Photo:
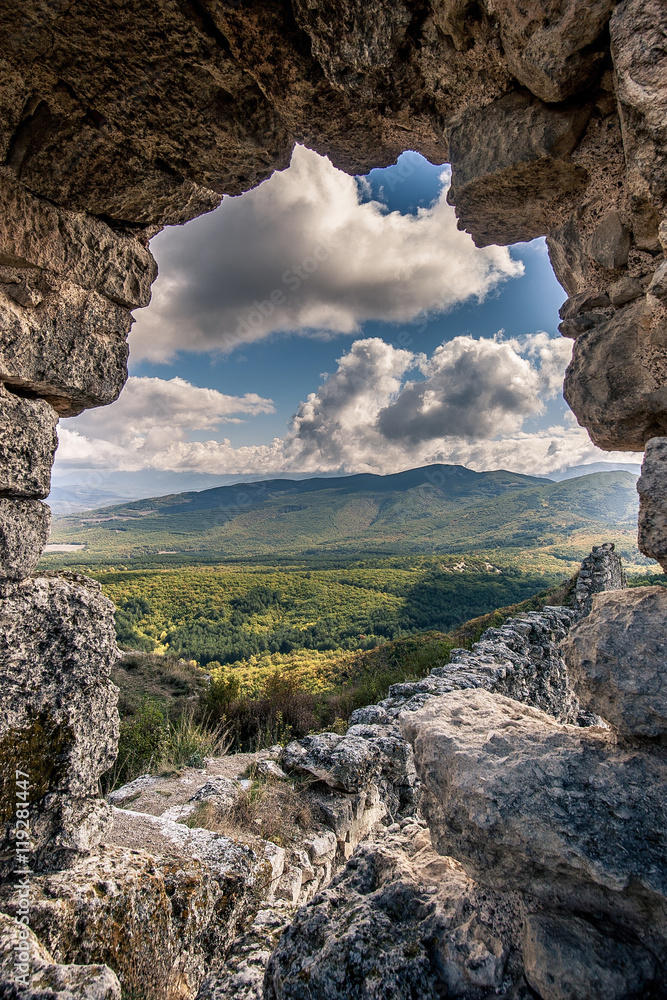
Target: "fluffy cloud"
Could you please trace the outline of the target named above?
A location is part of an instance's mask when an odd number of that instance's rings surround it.
[[[546,474],[568,466],[600,461],[636,461],[626,453],[603,453],[592,444],[586,432],[566,419],[565,424],[527,431],[523,425],[529,419],[544,413],[544,401],[558,392],[572,344],[540,333],[517,340],[457,338],[440,346],[430,358],[394,347],[375,337],[358,341],[339,360],[337,369],[299,407],[286,436],[269,444],[235,448],[227,437],[192,440],[191,431],[214,431],[224,422],[273,410],[271,401],[257,396],[232,397],[191,385],[183,380],[133,379],[112,409],[92,411],[62,423],[59,465],[124,470],[157,469],[243,475],[270,475],[285,472],[366,472],[387,473],[436,462],[460,464],[479,471],[502,468],[529,474]]]
[[[130,377],[119,399],[109,407],[88,410],[79,416],[62,421],[59,428],[60,446],[58,457],[60,465],[101,465],[117,469],[166,468],[162,463],[171,454],[186,454],[193,443],[189,439],[192,432],[217,430],[222,423],[239,423],[243,417],[275,412],[273,401],[252,393],[239,397],[225,395],[213,389],[198,387],[179,377],[168,380],[146,377]]]
[[[150,309],[138,312],[131,338],[133,359],[167,360],[180,350],[227,351],[244,342],[258,340],[278,330],[306,333],[355,333],[367,319],[407,323],[422,314],[437,313],[475,296],[481,299],[502,280],[523,274],[523,264],[513,260],[505,247],[476,248],[468,235],[457,230],[454,210],[446,203],[447,173],[437,202],[413,215],[390,212],[377,201],[360,202],[361,184],[306,147],[295,147],[290,168],[277,174],[239,198],[226,198],[217,211],[190,222],[185,229],[164,231],[152,244],[161,266]]]
[[[354,342],[348,353],[339,359],[336,372],[328,377],[316,393],[311,393],[299,407],[285,442],[285,460],[293,465],[302,464],[304,468],[333,469],[346,466],[348,459],[366,449],[371,439],[379,439],[381,435],[376,429],[378,416],[391,400],[400,395],[402,376],[416,365],[418,359],[410,351],[397,349],[377,337]]]
[[[438,347],[431,359],[424,359],[420,366],[424,379],[408,383],[393,402],[380,412],[378,419],[378,430],[390,441],[403,441],[412,445],[445,437],[486,438],[518,430],[526,418],[542,412],[543,404],[539,395],[541,384],[540,372],[535,368],[509,344],[492,340],[475,340],[470,337],[461,336]]]

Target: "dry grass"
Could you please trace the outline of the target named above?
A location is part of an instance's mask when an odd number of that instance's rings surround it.
[[[241,791],[232,808],[223,813],[211,802],[202,802],[185,822],[189,828],[203,828],[236,839],[247,839],[257,838],[270,841],[280,846],[284,846],[301,839],[304,832],[314,826],[314,813],[308,798],[303,794],[309,782],[305,782],[294,785],[285,781],[258,778],[254,780],[251,788]]]

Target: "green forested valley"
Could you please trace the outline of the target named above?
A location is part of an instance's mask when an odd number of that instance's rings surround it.
[[[434,466],[389,476],[361,475],[336,479],[276,480],[147,499],[55,520],[51,543],[82,546],[78,551],[45,553],[44,568],[71,568],[95,577],[116,606],[117,636],[122,648],[184,661],[209,671],[231,671],[243,690],[255,694],[275,672],[297,674],[310,690],[327,688],[349,658],[395,640],[427,633],[448,634],[466,621],[529,598],[570,578],[593,544],[612,539],[631,569],[649,569],[635,547],[636,494],[634,477],[626,473],[599,473],[560,483],[504,472],[476,473],[461,467]]]

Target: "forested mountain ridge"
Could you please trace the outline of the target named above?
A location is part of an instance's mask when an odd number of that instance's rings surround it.
[[[599,473],[559,482],[502,471],[477,473],[460,466],[437,465],[386,476],[363,474],[335,479],[273,480],[146,499],[54,520],[51,542],[84,544],[91,555],[123,557],[161,552],[194,553],[209,552],[232,557],[249,557],[273,553],[294,554],[333,551],[436,552],[553,544],[581,532],[588,534],[615,528],[629,528],[636,518],[637,500],[634,477],[626,472]]]

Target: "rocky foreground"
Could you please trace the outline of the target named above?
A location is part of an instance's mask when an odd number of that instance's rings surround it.
[[[662,970],[667,965],[667,747],[667,673],[662,623],[667,612],[667,591],[660,586],[628,590],[613,546],[601,546],[582,566],[573,608],[553,607],[523,615],[485,633],[469,652],[461,649],[424,679],[394,685],[384,702],[355,711],[346,734],[323,733],[256,754],[207,761],[204,770],[187,769],[182,775],[140,778],[110,795],[111,822],[101,847],[73,858],[68,868],[31,875],[30,930],[24,933],[33,960],[30,986],[16,979],[15,951],[21,907],[17,884],[7,880],[0,891],[0,996],[30,1000],[115,1000],[138,997],[216,1000],[382,1000],[510,997],[549,1000],[622,1000],[667,996]],[[224,827],[245,794],[265,783],[299,797],[305,818],[271,842],[247,820],[246,829]],[[622,643],[609,648],[608,617],[623,621]]]

